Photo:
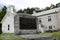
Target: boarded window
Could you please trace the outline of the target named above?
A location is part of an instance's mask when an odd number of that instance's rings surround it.
[[[8,25],[8,30],[10,30],[10,25]]]
[[[41,22],[43,21],[39,20],[40,23],[43,23]]]
[[[48,16],[48,21],[51,21],[51,16]]]
[[[28,18],[20,17],[20,29],[36,29],[36,19],[34,18]]]
[[[52,26],[49,26],[49,29],[52,29]]]
[[[41,25],[42,29],[44,26],[45,25]]]

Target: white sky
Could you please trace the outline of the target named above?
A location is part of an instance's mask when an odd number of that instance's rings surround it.
[[[50,6],[51,4],[55,4],[60,2],[60,0],[0,0],[0,3],[6,5],[15,5],[16,9],[23,9],[29,7],[34,7],[45,8],[46,6]]]

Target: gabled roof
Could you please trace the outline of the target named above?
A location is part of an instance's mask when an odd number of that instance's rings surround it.
[[[38,16],[48,14],[60,11],[60,7],[52,9],[45,11],[41,12],[32,14],[34,16]]]
[[[10,13],[6,13],[1,22],[2,23]],[[13,15],[17,15],[15,14],[17,13],[13,14]]]
[[[8,15],[12,13],[13,15],[17,14],[10,9],[12,9],[16,7],[13,5],[9,5],[7,8],[7,12],[3,18],[1,22],[1,23],[5,20]]]
[[[32,14],[32,16],[38,16],[46,14],[50,14],[51,13],[60,11],[60,7],[52,9],[45,11],[41,12]],[[1,22],[2,23],[6,18],[9,13],[6,13]],[[28,15],[30,15],[29,13]],[[25,13],[24,12],[24,14],[25,14]],[[18,15],[19,15],[19,14],[18,13]]]
[[[1,21],[1,23],[5,20],[8,14],[9,13],[6,13]]]

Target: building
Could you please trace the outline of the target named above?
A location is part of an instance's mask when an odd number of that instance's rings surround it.
[[[13,5],[9,5],[7,8],[7,12],[3,18],[1,22],[2,24],[2,33],[14,33],[14,15],[15,17],[16,13],[14,13],[14,6]]]
[[[17,14],[14,18],[14,30],[15,28],[14,33],[17,34],[29,34],[36,33],[37,29],[37,17],[35,16],[30,15],[32,14],[22,13],[24,14],[21,13],[19,14]]]
[[[36,16],[38,19],[38,27],[39,31],[43,31],[42,32],[50,30],[54,31],[55,30],[60,30],[60,7],[56,8],[49,10],[38,13],[33,12],[35,13],[31,15],[34,16]]]
[[[8,6],[6,15],[4,17],[1,22],[2,24],[2,32],[5,33],[14,33],[14,31],[17,32],[19,32],[15,30],[15,28],[19,30],[19,27],[16,26],[17,25],[19,24],[19,19],[18,21],[19,17],[20,16],[26,16],[24,17],[28,16],[33,17],[33,16],[37,18],[35,19],[38,21],[34,21],[38,24],[36,24],[37,26],[36,25],[36,30],[31,31],[33,30],[28,31],[30,32],[33,31],[31,32],[35,31],[36,33],[36,31],[40,32],[44,32],[50,30],[54,31],[55,30],[60,30],[60,7],[52,9],[46,11],[40,12],[39,13],[33,12],[33,14],[32,15],[23,13],[24,14],[18,14],[14,12],[14,7],[15,6],[12,5]],[[15,23],[15,18],[18,20],[16,24],[15,26]],[[16,15],[17,16],[15,16],[15,15]],[[17,17],[18,17],[18,18],[17,18]],[[18,24],[17,24],[17,23],[18,23]]]
[[[15,32],[16,34],[20,34],[21,33],[21,34],[24,33],[25,34],[25,33],[36,33],[36,32],[42,32],[42,33],[46,31],[52,30],[51,31],[57,31],[57,30],[60,30],[60,7],[37,13],[35,11],[32,15],[29,15],[29,16],[27,14],[17,14],[14,19],[15,20],[15,26],[14,26],[16,29],[15,29]],[[28,16],[29,19],[29,16],[31,17],[31,16],[35,16],[36,17],[36,24],[35,24],[36,25],[36,29],[28,29],[28,30],[25,30],[25,29],[20,29],[21,25],[20,23],[21,21],[20,20],[25,20],[26,19],[25,17]],[[25,18],[25,19],[20,19],[20,15],[22,18]],[[27,22],[26,23],[30,21],[27,19]],[[26,27],[26,28],[29,27],[29,26]],[[23,24],[24,26],[25,24]],[[19,22],[18,22],[19,21]],[[24,21],[23,21],[24,22]],[[32,22],[32,21],[31,22]],[[27,24],[28,25],[28,24]],[[19,25],[20,25],[20,26]],[[23,28],[24,28],[24,27]]]

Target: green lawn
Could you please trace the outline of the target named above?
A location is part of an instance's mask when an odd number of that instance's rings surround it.
[[[23,39],[19,36],[17,36],[12,33],[8,33],[4,34],[0,34],[0,40],[6,40],[6,38],[9,40],[26,40],[28,39]],[[52,34],[52,37],[57,38],[59,38],[60,40],[60,32],[55,32],[49,33],[45,32],[47,33],[40,33],[41,35],[45,34],[50,35],[48,34]]]
[[[60,32],[54,32],[52,35],[52,37],[56,37],[60,38]]]
[[[60,37],[60,32],[49,32],[51,33],[47,32],[45,33],[41,33],[44,34],[52,34],[52,37]]]
[[[0,34],[0,40],[26,40],[28,39],[23,39],[19,37],[21,36],[17,36],[12,33],[8,33],[4,34]]]
[[[57,38],[60,40],[60,32],[47,32],[43,33],[39,33],[43,35],[44,34],[48,34],[46,35],[52,34],[52,37]]]

